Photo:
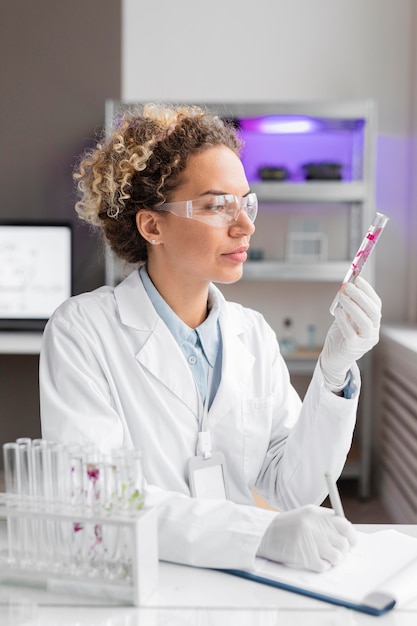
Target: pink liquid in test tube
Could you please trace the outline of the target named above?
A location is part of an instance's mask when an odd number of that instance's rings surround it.
[[[354,282],[357,276],[359,276],[363,269],[389,219],[390,218],[381,213],[377,212],[372,223],[369,228],[355,256],[347,273],[342,282],[342,285],[348,282]],[[339,301],[339,294],[337,294],[330,308],[330,313],[333,315]]]

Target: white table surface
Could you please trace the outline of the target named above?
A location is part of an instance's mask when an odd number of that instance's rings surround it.
[[[0,585],[0,626],[204,626],[371,626],[417,626],[417,600],[400,609],[396,609],[380,617],[371,616],[258,583],[236,577],[220,572],[161,562],[159,568],[159,589],[144,606],[138,608],[113,604],[87,598],[54,594],[41,587],[31,587],[8,584]],[[386,525],[357,525],[358,530],[372,532],[394,527]],[[417,537],[417,525],[394,526],[398,530]],[[0,522],[0,545],[4,548],[6,541],[5,520]]]

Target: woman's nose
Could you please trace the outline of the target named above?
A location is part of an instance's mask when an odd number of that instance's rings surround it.
[[[245,210],[241,209],[236,220],[232,222],[230,228],[233,229],[233,232],[243,233],[250,236],[255,232],[255,226],[248,216]]]

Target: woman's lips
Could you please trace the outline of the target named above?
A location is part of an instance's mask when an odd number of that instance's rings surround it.
[[[222,255],[229,259],[238,263],[244,263],[247,259],[247,253],[248,247],[241,247],[229,253]]]

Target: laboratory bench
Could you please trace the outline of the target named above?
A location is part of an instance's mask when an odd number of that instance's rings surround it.
[[[159,581],[158,588],[141,607],[135,607],[113,601],[101,601],[87,597],[54,594],[39,585],[30,587],[12,583],[0,584],[0,622],[1,626],[124,626],[207,626],[318,626],[414,626],[417,622],[417,598],[402,608],[396,608],[382,616],[376,617],[331,604],[214,570],[190,567],[172,563],[159,562]],[[393,528],[417,538],[417,525],[356,525],[357,529],[363,532],[372,532]],[[0,548],[6,547],[6,524],[3,519],[0,523]]]

